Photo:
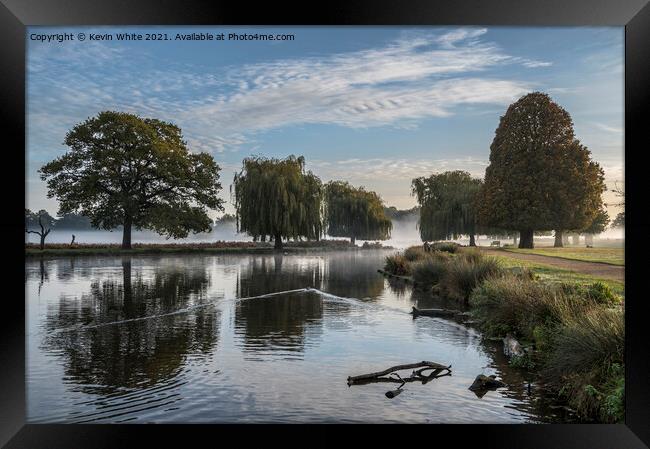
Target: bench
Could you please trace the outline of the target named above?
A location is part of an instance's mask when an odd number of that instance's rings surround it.
[[[492,241],[490,245],[490,247],[497,246],[495,247],[500,247],[501,245],[500,241]]]

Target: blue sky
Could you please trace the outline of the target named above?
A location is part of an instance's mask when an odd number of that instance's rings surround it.
[[[307,167],[324,180],[343,179],[379,192],[387,204],[406,209],[416,204],[409,191],[411,178],[452,169],[462,169],[483,178],[493,134],[508,104],[530,91],[545,91],[572,115],[577,136],[592,152],[593,158],[604,167],[609,187],[623,180],[624,31],[622,27],[591,28],[439,27],[163,27],[30,27],[27,32],[28,56],[27,91],[27,208],[57,210],[56,200],[46,198],[46,186],[37,176],[38,167],[65,152],[64,137],[69,128],[103,110],[121,110],[171,121],[180,126],[191,151],[209,151],[222,168],[223,197],[229,200],[229,186],[244,157],[254,154],[282,157],[293,154],[306,156]],[[294,41],[102,41],[37,42],[28,37],[33,33],[166,33],[173,40],[176,33],[294,33]],[[615,199],[609,192],[604,199],[611,202]],[[611,206],[610,217],[618,211]]]

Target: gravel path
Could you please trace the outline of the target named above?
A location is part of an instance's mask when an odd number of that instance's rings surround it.
[[[611,265],[603,263],[573,260],[541,255],[516,253],[503,250],[480,247],[481,251],[489,254],[496,255],[553,266],[559,268],[589,275],[596,277],[616,280],[619,281],[624,281],[625,266],[621,266]]]

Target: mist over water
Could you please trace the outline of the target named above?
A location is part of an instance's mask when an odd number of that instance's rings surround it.
[[[139,231],[133,230],[132,241],[136,243],[194,243],[224,241],[253,241],[252,237],[245,233],[237,233],[235,223],[225,223],[213,227],[212,232],[207,233],[191,234],[185,239],[168,239],[152,231],[144,230]],[[75,243],[82,244],[110,243],[115,244],[122,242],[122,233],[119,229],[114,231],[96,230],[55,229],[47,236],[46,243],[70,243],[74,233],[75,237]],[[410,217],[403,219],[393,220],[393,227],[390,240],[380,242],[385,246],[390,246],[397,249],[404,249],[410,246],[423,244],[417,226],[418,217]],[[595,237],[594,246],[623,245],[624,229],[623,228],[609,229]],[[535,237],[535,243],[544,246],[552,245],[554,240],[552,235],[548,236]],[[477,241],[478,246],[489,246],[494,239],[478,236]],[[26,234],[26,243],[39,243],[39,236],[33,234]],[[453,241],[466,245],[470,242],[468,238],[461,238]],[[501,244],[513,244],[512,239],[502,240]],[[359,239],[357,244],[361,245],[365,242]],[[584,236],[580,242],[584,245]]]

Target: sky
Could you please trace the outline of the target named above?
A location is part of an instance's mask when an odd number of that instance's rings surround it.
[[[210,152],[221,167],[222,198],[226,200],[226,211],[232,213],[229,187],[244,158],[251,155],[278,157],[305,155],[307,167],[323,180],[342,179],[378,192],[387,205],[404,209],[417,205],[409,189],[412,178],[449,170],[465,170],[482,179],[489,159],[489,148],[500,119],[511,102],[532,91],[545,91],[572,116],[576,137],[592,151],[592,157],[604,168],[608,187],[622,186],[624,162],[624,29],[620,27],[556,27],[532,28],[500,27],[151,27],[29,27],[27,31],[27,207],[33,210],[46,209],[54,215],[58,207],[56,200],[47,198],[47,187],[37,174],[41,165],[65,153],[64,136],[75,125],[105,110],[117,110],[173,122],[180,127],[191,152]],[[228,40],[228,33],[293,34],[293,40]],[[166,33],[170,41],[117,41],[117,33]],[[225,40],[200,41],[176,40],[176,34],[201,33],[224,34]],[[56,33],[72,33],[74,41],[36,40],[36,36]],[[113,41],[91,41],[90,34],[111,34]],[[603,196],[607,204],[615,203],[618,199],[610,191]],[[620,208],[608,206],[611,219]]]

